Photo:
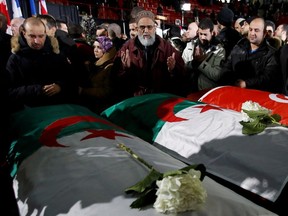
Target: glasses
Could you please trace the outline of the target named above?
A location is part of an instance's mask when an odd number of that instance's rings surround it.
[[[153,29],[155,25],[145,25],[147,26],[143,25],[141,25],[137,27],[142,31],[146,30],[144,29],[147,28],[148,30],[152,30]]]

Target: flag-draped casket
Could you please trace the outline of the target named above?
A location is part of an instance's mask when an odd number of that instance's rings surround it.
[[[235,187],[252,194],[259,200],[264,200],[268,202],[277,203],[283,197],[282,193],[288,179],[288,129],[280,126],[267,128],[264,132],[253,136],[243,135],[241,121],[242,117],[240,112],[222,107],[220,102],[216,106],[212,103],[204,103],[209,97],[209,93],[204,96],[202,101],[191,101],[184,98],[168,94],[154,94],[131,98],[121,102],[109,108],[102,113],[102,116],[158,147],[160,149],[187,163],[202,163],[206,166],[208,173],[231,184]],[[284,108],[282,108],[283,122],[287,115]],[[215,90],[213,97],[217,101],[217,94]],[[228,99],[233,103],[233,96]],[[229,93],[233,88],[231,89],[226,89]],[[246,101],[241,101],[240,108],[242,103]]]
[[[9,162],[12,167],[11,173],[14,178],[14,188],[21,215],[37,215],[54,216],[59,215],[80,216],[108,216],[112,215],[141,216],[148,216],[159,215],[151,205],[140,211],[129,207],[135,197],[125,194],[125,189],[139,181],[148,174],[149,170],[117,146],[123,144],[130,148],[138,155],[160,172],[170,171],[184,167],[186,164],[172,157],[117,125],[113,124],[83,107],[74,105],[56,105],[33,108],[29,108],[23,111],[13,114],[11,124],[11,132],[13,139],[9,156]],[[203,185],[207,191],[208,197],[206,202],[202,209],[181,214],[194,216],[207,215],[215,216],[232,215],[274,215],[273,213],[253,203],[214,181],[206,175],[203,181]]]

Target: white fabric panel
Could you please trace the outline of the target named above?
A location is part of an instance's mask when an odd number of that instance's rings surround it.
[[[156,138],[155,142],[177,153],[186,158],[192,163],[202,163],[206,165],[209,172],[213,174],[272,201],[276,200],[280,194],[288,179],[288,144],[287,140],[288,134],[288,129],[281,127],[268,128],[260,134],[252,136],[242,135],[241,114],[235,111],[220,108],[216,106],[206,105],[197,105],[182,110],[175,115],[188,120],[175,123],[166,122]]]
[[[50,216],[149,216],[163,215],[156,212],[152,206],[150,206],[142,210],[132,209],[128,206],[135,200],[135,197],[125,194],[124,189],[136,183],[148,174],[147,168],[140,164],[127,153],[117,147],[118,143],[123,143],[161,172],[181,168],[184,164],[136,137],[126,134],[128,137],[122,137],[118,136],[115,140],[103,138],[94,138],[81,141],[89,132],[81,132],[64,137],[58,140],[62,144],[68,147],[52,147],[43,146],[22,162],[14,182],[14,187],[17,198],[21,216],[31,215]],[[205,177],[203,184],[207,191],[208,195],[207,203],[202,210],[195,212],[188,212],[177,215],[202,216],[220,216],[231,215],[235,216],[252,215],[276,215],[240,196],[209,178]]]

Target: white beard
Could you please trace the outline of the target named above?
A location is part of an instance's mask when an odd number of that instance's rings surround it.
[[[139,41],[140,41],[142,45],[146,47],[146,46],[150,46],[154,44],[156,36],[155,35],[155,34],[150,37],[152,38],[148,38],[144,39],[143,35],[139,36],[141,35],[138,35]]]

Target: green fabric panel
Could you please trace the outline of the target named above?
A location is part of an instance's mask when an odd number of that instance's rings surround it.
[[[164,94],[149,94],[135,97],[127,99],[119,103],[112,106],[101,113],[101,116],[118,125],[122,127],[126,130],[131,132],[137,136],[147,141],[148,142],[152,143],[155,138],[162,127],[165,123],[165,121],[161,120],[157,114],[157,112],[161,111],[161,104],[165,103],[167,100],[175,98],[176,99],[181,97],[175,95],[162,93]],[[183,102],[176,105],[173,109],[174,113],[176,113],[183,109],[196,104],[198,104],[201,102],[194,102],[186,100],[183,97]],[[164,109],[163,107],[163,112],[168,112]]]
[[[57,135],[57,138],[75,133],[89,129],[115,129],[120,130],[118,127],[114,126],[109,122],[92,112],[87,108],[76,105],[70,105],[59,105],[38,107],[32,108],[28,108],[22,111],[16,113],[12,115],[10,129],[10,135],[12,139],[8,160],[12,167],[13,167],[12,176],[15,174],[19,166],[23,160],[34,152],[42,146],[43,146],[39,139],[43,132],[45,128],[59,120],[64,119],[69,119],[69,117],[79,118],[81,120],[72,124],[67,124],[65,127],[65,121],[63,124],[62,122],[63,128]],[[83,117],[87,116],[94,119],[97,122],[89,121]]]

